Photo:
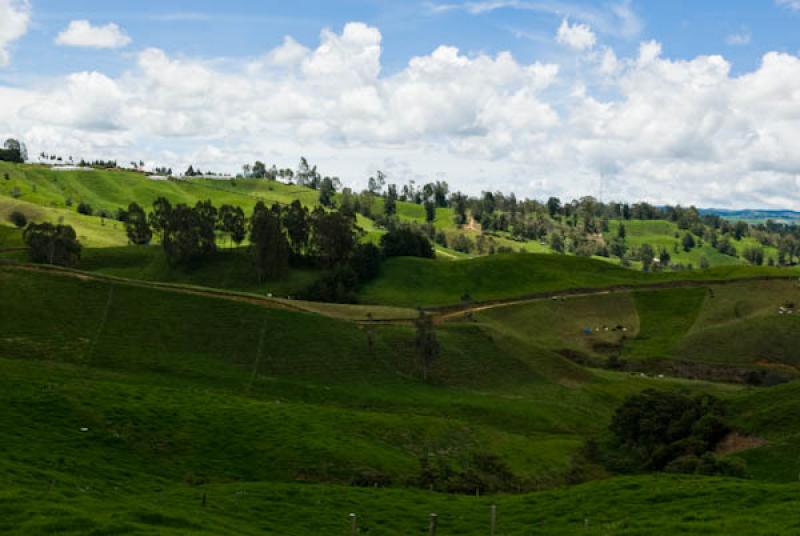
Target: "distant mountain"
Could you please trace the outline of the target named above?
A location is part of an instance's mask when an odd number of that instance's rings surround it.
[[[789,210],[769,210],[747,209],[738,210],[720,209],[708,208],[710,209],[700,209],[701,214],[712,214],[720,216],[727,219],[738,220],[742,220],[750,222],[762,222],[768,220],[787,223],[800,222],[800,212]]]

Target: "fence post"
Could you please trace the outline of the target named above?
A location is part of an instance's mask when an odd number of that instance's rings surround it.
[[[356,536],[358,531],[357,520],[357,515],[354,513],[350,513],[349,516],[351,519],[351,534],[352,536]]]
[[[436,535],[437,523],[437,518],[438,518],[437,514],[433,513],[430,514],[429,536],[434,536]]]
[[[496,526],[496,505],[492,505],[491,508],[491,513],[490,532],[490,536],[495,536]]]

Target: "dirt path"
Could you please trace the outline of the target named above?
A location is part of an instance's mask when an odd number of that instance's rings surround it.
[[[0,264],[0,270],[6,269],[43,273],[78,279],[84,281],[94,281],[145,288],[168,292],[217,298],[237,302],[257,305],[275,309],[280,309],[304,312],[317,312],[287,302],[283,300],[203,287],[194,287],[175,284],[152,282],[110,276],[100,275],[47,265],[19,264]]]
[[[294,303],[287,300],[225,290],[168,283],[152,282],[98,274],[54,266],[23,263],[1,263],[0,270],[18,270],[43,273],[75,278],[84,281],[96,281],[114,284],[121,284],[169,292],[217,298],[264,307],[316,314],[365,325],[398,324],[408,325],[413,323],[413,319],[403,318],[386,318],[370,320],[362,319],[350,319],[325,312],[313,307],[303,307],[302,302]],[[796,279],[792,276],[760,276],[736,279],[671,281],[644,285],[621,285],[603,288],[581,288],[542,292],[525,296],[487,301],[479,303],[432,308],[426,311],[433,316],[434,323],[440,323],[460,318],[472,313],[504,307],[555,299],[560,300],[575,298],[606,295],[616,292],[626,292],[675,288],[692,288],[745,282]]]
[[[493,300],[480,303],[450,306],[429,309],[430,313],[436,315],[433,320],[438,323],[462,317],[468,314],[486,310],[528,303],[557,299],[563,300],[573,298],[606,295],[617,292],[626,292],[656,290],[676,288],[696,288],[756,281],[789,280],[796,279],[796,275],[790,276],[757,276],[733,279],[715,280],[695,280],[673,281],[639,285],[619,285],[596,289],[588,288],[565,289],[558,291],[546,291],[521,297]]]

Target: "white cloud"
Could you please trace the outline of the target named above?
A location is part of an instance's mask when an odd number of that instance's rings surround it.
[[[800,156],[793,144],[800,115],[800,57],[785,53],[769,52],[752,72],[733,76],[729,62],[721,56],[701,56],[683,61],[664,58],[658,41],[643,42],[634,56],[619,56],[609,47],[586,54],[584,75],[554,64],[520,61],[507,52],[496,54],[466,54],[454,47],[440,46],[389,75],[382,73],[381,34],[376,28],[354,22],[338,32],[324,30],[316,47],[308,48],[288,38],[278,48],[265,53],[261,66],[175,57],[155,48],[141,51],[127,72],[117,78],[94,72],[78,73],[27,89],[0,88],[0,125],[27,141],[33,153],[43,150],[84,157],[150,160],[179,169],[192,163],[206,169],[233,171],[256,158],[291,167],[302,153],[328,172],[358,186],[377,167],[391,168],[393,180],[445,178],[455,187],[475,193],[483,189],[513,190],[519,195],[573,197],[597,193],[600,174],[606,174],[606,198],[720,206],[778,206],[800,209]]]
[[[741,32],[730,34],[726,36],[725,41],[728,45],[735,46],[741,46],[745,45],[750,44],[752,38],[752,34],[747,30],[742,30]]]
[[[131,43],[131,39],[116,23],[111,23],[101,26],[94,26],[87,20],[73,20],[64,31],[60,32],[55,40],[56,44],[64,46],[99,48],[121,48],[126,46]]]
[[[796,11],[800,11],[800,0],[776,0],[776,5],[783,6]]]
[[[567,18],[564,18],[557,32],[556,38],[557,42],[565,45],[575,50],[581,51],[593,48],[597,40],[595,35],[587,24],[570,24]]]
[[[481,15],[504,9],[539,12],[557,16],[561,18],[566,16],[585,21],[602,33],[630,38],[634,37],[640,34],[644,25],[639,17],[631,6],[631,0],[622,0],[616,4],[612,4],[603,8],[594,8],[583,3],[548,0],[535,1],[525,0],[478,0],[461,3],[427,3],[429,11],[434,14],[441,14],[458,10],[462,10],[473,15]]]
[[[0,0],[0,68],[8,65],[10,61],[9,45],[20,38],[26,33],[30,19],[30,5],[28,0]]]

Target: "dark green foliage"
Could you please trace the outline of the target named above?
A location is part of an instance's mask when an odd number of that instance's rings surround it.
[[[152,238],[152,231],[147,220],[147,216],[142,208],[137,203],[131,203],[126,213],[125,224],[126,233],[130,242],[137,245],[141,245],[148,244]]]
[[[311,245],[314,252],[318,257],[323,265],[327,267],[333,267],[349,259],[356,245],[355,223],[354,219],[338,211],[327,212],[321,208],[317,208],[311,214],[310,221],[311,233]]]
[[[84,215],[88,215],[91,216],[94,212],[92,207],[87,203],[83,202],[80,202],[77,207],[77,212]]]
[[[76,266],[80,262],[81,247],[73,228],[68,225],[56,225],[47,222],[39,224],[31,223],[24,231],[23,238],[29,249],[29,256],[32,262],[70,267]]]
[[[425,211],[426,217],[426,222],[431,223],[435,220],[436,214],[436,207],[433,201],[427,199],[424,204]]]
[[[725,413],[723,404],[711,395],[689,396],[677,393],[648,389],[638,394],[629,396],[615,414],[609,428],[613,436],[612,444],[615,450],[610,464],[613,469],[634,471],[645,470],[662,470],[671,465],[674,472],[684,464],[676,460],[688,456],[701,457],[711,452],[730,430],[723,418]]]
[[[230,240],[238,246],[244,239],[246,235],[245,220],[244,212],[241,207],[225,204],[220,207],[218,215],[217,225],[217,229],[230,235]]]
[[[9,217],[9,221],[18,228],[24,228],[27,224],[27,218],[23,212],[19,211],[12,211]]]
[[[335,204],[333,202],[336,189],[333,180],[329,177],[325,177],[320,181],[319,192],[319,201],[322,206],[327,207],[331,207]]]
[[[310,225],[308,209],[303,206],[299,200],[294,200],[283,213],[283,225],[285,228],[290,242],[292,253],[297,256],[304,254],[308,246],[309,241]]]
[[[686,233],[682,239],[682,243],[684,251],[689,252],[694,248],[696,244],[693,235],[690,233]]]
[[[379,274],[382,258],[380,249],[376,245],[369,243],[357,245],[350,261],[350,265],[358,277],[359,285],[372,280]]]
[[[645,243],[641,247],[639,251],[639,259],[642,263],[644,271],[650,271],[652,265],[655,258],[655,252],[653,248],[649,244]]]
[[[743,253],[743,257],[751,264],[760,266],[764,264],[764,252],[763,248],[757,247],[751,247],[745,249]]]
[[[395,184],[388,185],[386,196],[384,200],[384,212],[385,216],[390,217],[396,215],[397,209],[396,205],[398,196],[397,192],[397,188]]]
[[[380,241],[382,250],[385,257],[402,257],[400,256],[413,257],[432,258],[436,255],[434,249],[429,239],[421,233],[407,226],[400,226],[382,236]]]
[[[359,285],[359,277],[350,264],[341,264],[328,271],[313,284],[312,286],[301,293],[300,297],[308,300],[335,303],[357,303],[357,298],[356,291]]]
[[[150,225],[153,230],[163,236],[164,232],[168,226],[172,211],[172,206],[169,200],[163,197],[158,197],[153,204],[153,210],[149,216]]]
[[[289,265],[289,244],[281,224],[281,218],[280,207],[275,206],[271,209],[267,208],[263,202],[259,202],[254,209],[250,224],[250,235],[251,249],[256,269],[260,280],[264,278],[273,279],[282,277],[287,273]]]
[[[173,265],[190,266],[216,251],[215,231],[216,211],[209,202],[199,202],[193,209],[180,203],[169,212],[166,225],[163,231],[162,245],[169,261]]]

